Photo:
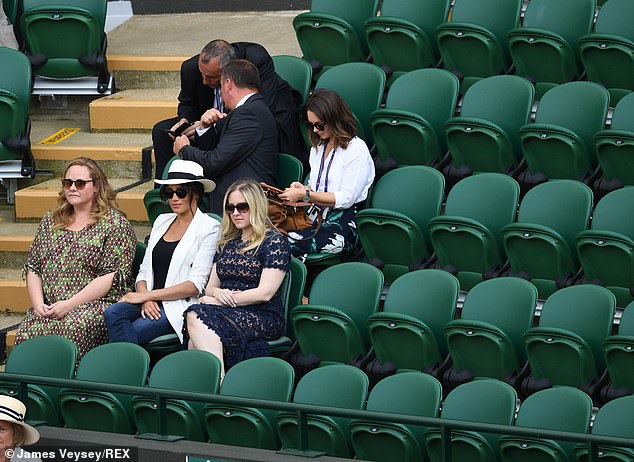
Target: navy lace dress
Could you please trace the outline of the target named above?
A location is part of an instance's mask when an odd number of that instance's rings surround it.
[[[278,339],[285,331],[285,322],[280,289],[269,302],[246,306],[230,307],[207,304],[196,304],[189,307],[184,314],[185,317],[189,311],[195,312],[200,320],[220,337],[224,348],[224,363],[226,369],[245,359],[269,355],[267,340]],[[243,253],[239,253],[242,243],[240,238],[228,242],[219,254],[214,257],[217,274],[221,282],[221,288],[242,291],[258,287],[263,268],[273,268],[289,271],[291,255],[290,246],[285,237],[274,230],[265,239],[259,248]],[[189,339],[185,322],[183,330],[184,345],[186,349]]]

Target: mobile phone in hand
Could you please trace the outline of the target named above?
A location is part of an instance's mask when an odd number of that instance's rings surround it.
[[[174,130],[167,130],[167,133],[175,137],[181,136],[182,134],[185,130],[193,125],[193,123],[189,122],[185,122],[182,124]]]

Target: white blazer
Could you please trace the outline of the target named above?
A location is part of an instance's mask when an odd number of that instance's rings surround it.
[[[191,281],[202,295],[208,281],[216,248],[219,232],[219,224],[216,220],[197,210],[192,221],[174,251],[168,270],[165,283],[165,288],[187,281]],[[146,252],[135,282],[146,281],[148,290],[152,290],[154,282],[152,254],[155,246],[165,233],[177,216],[173,213],[158,215],[152,228]],[[162,301],[167,318],[178,337],[182,342],[183,313],[189,305],[198,303],[198,295],[183,299]]]

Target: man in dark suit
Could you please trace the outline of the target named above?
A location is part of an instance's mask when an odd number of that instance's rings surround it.
[[[181,67],[181,90],[179,96],[178,117],[165,120],[154,125],[152,135],[156,166],[156,178],[160,178],[167,163],[172,156],[172,148],[174,137],[166,132],[175,130],[184,123],[194,123],[182,133],[192,138],[203,114],[209,109],[214,108],[224,113],[224,104],[220,89],[220,77],[225,66],[233,59],[246,59],[258,67],[260,78],[260,93],[269,107],[276,121],[279,139],[280,151],[294,155],[307,165],[307,151],[302,138],[296,110],[300,95],[275,73],[273,61],[267,51],[259,44],[243,42],[231,44],[223,40],[213,40],[204,47],[200,54],[185,61]],[[212,136],[208,136],[200,147],[204,149],[211,149],[218,140]]]
[[[224,196],[229,186],[236,180],[242,178],[249,178],[273,184],[277,166],[278,146],[278,134],[275,120],[264,98],[259,92],[260,83],[257,68],[249,61],[236,59],[225,65],[220,79],[224,103],[230,111],[227,115],[214,107],[203,114],[196,132],[196,139],[201,140],[211,133],[216,134],[218,140],[213,149],[205,150],[192,146],[188,137],[183,135],[176,138],[173,145],[173,153],[183,159],[195,161],[203,166],[206,177],[216,181],[216,191],[211,195],[210,210],[221,215]]]

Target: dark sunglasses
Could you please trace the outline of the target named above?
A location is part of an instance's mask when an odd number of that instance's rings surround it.
[[[67,190],[71,188],[74,183],[77,190],[83,190],[85,187],[87,183],[94,182],[94,180],[87,180],[79,179],[75,180],[67,179],[62,179],[61,181],[64,189]]]
[[[225,206],[225,211],[229,214],[233,214],[236,209],[241,213],[245,213],[245,212],[249,211],[249,204],[246,202],[241,202],[234,205],[234,204],[227,203]]]
[[[173,198],[174,194],[180,199],[187,197],[188,193],[185,189],[179,188],[175,190],[166,186],[163,186],[160,191],[160,196],[162,200],[166,201]]]
[[[315,128],[319,131],[323,131],[327,123],[323,122],[317,122],[313,123],[308,121],[306,121],[306,124],[307,128],[311,129],[311,130]]]

